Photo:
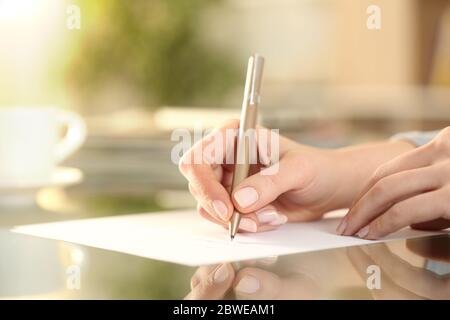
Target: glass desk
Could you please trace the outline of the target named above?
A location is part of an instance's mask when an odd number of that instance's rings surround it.
[[[191,278],[194,273],[207,275],[217,266],[207,266],[200,269],[146,259],[110,251],[12,233],[8,230],[14,225],[88,217],[103,216],[111,213],[118,214],[142,212],[161,209],[149,200],[152,196],[133,197],[111,195],[116,211],[111,210],[111,203],[107,197],[95,195],[86,196],[75,189],[64,192],[60,190],[46,190],[47,194],[40,198],[51,199],[52,207],[42,200],[39,206],[0,209],[0,298],[63,299],[182,299],[190,293]],[[274,280],[276,285],[260,282],[263,289],[271,288],[253,297],[271,299],[450,299],[450,235],[440,236],[370,245],[267,258],[256,261],[233,263],[235,270],[250,268],[264,272],[266,278]],[[381,288],[377,289],[373,277],[378,266]],[[229,299],[242,298],[231,290],[222,297]],[[109,203],[106,207],[91,205],[95,201]],[[124,203],[132,204],[132,208],[127,208]],[[62,205],[58,210],[58,196]],[[190,298],[198,297],[191,294]]]

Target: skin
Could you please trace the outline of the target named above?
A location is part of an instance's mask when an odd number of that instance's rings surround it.
[[[347,248],[347,255],[356,270],[360,275],[364,282],[367,278],[367,274],[366,270],[368,265],[378,265],[382,272],[382,285],[380,290],[369,290],[374,299],[394,299],[411,300],[434,299],[443,300],[448,299],[450,292],[450,276],[441,277],[425,269],[416,267],[401,258],[390,251],[386,244],[374,244],[366,247],[366,251],[359,247],[351,247]]]
[[[316,277],[310,275],[305,272],[298,261],[294,261],[291,270],[284,270],[281,272],[274,272],[265,269],[277,268],[278,264],[277,257],[272,257],[269,259],[246,261],[241,269],[235,269],[232,265],[228,263],[210,266],[204,266],[197,269],[191,279],[191,290],[185,298],[186,300],[207,299],[228,299],[247,300],[270,299],[318,299],[321,293],[320,286],[316,281]],[[240,284],[242,280],[250,277],[259,284],[251,290],[243,288]],[[216,271],[221,267],[226,269],[226,277],[222,278],[218,281],[214,276]]]
[[[289,263],[283,263],[276,258],[247,261],[242,269],[236,269],[230,264],[225,264],[210,266],[204,266],[197,269],[191,279],[191,290],[184,299],[236,299],[240,300],[263,299],[318,299],[323,298],[323,288],[335,285],[331,278],[327,277],[329,271],[327,265],[341,266],[345,268],[338,272],[334,271],[331,275],[342,272],[349,272],[348,267],[344,260],[350,262],[361,279],[363,285],[366,289],[367,273],[367,267],[371,265],[379,265],[381,272],[381,289],[368,290],[374,299],[446,299],[450,293],[450,276],[440,276],[423,268],[415,267],[407,261],[393,253],[384,243],[360,247],[350,247],[346,249],[341,257],[339,250],[335,255],[323,255],[318,256],[303,254],[296,257],[290,256]],[[448,242],[446,238],[431,238],[426,241],[407,240],[406,245],[409,250],[420,258],[449,262]],[[256,290],[244,292],[239,284],[244,277],[251,277],[257,280],[259,284]],[[221,267],[226,269],[226,276],[217,281],[214,274]],[[432,241],[435,247],[444,248],[439,252],[430,247]],[[344,288],[349,284],[344,283]]]
[[[353,204],[338,229],[342,235],[352,235],[356,234],[362,238],[371,239],[378,239],[409,225],[417,228],[438,230],[450,227],[450,208],[447,203],[450,196],[450,128],[445,128],[431,142],[397,157],[378,167],[366,185],[355,199]]]
[[[262,161],[251,166],[249,177],[239,184],[230,196],[233,165],[226,164],[206,156],[196,165],[192,161],[196,151],[206,149],[216,137],[216,133],[238,128],[239,120],[230,120],[195,145],[181,158],[179,169],[189,182],[189,189],[198,203],[198,211],[201,216],[226,228],[234,208],[239,211],[246,222],[241,224],[240,232],[258,232],[271,230],[288,221],[308,221],[322,218],[323,214],[331,210],[352,207],[337,230],[344,235],[356,235],[365,225],[370,225],[370,232],[366,235],[366,239],[375,239],[409,225],[425,228],[442,229],[449,226],[449,217],[446,208],[446,200],[450,194],[450,129],[446,129],[428,145],[418,148],[405,141],[388,141],[332,150],[320,149],[302,145],[281,136],[279,143],[280,154],[277,173],[269,175],[262,174],[275,164],[269,165]],[[252,188],[256,194],[256,201],[244,207],[237,200],[236,195],[241,189]],[[218,141],[217,145],[223,148],[222,153],[225,158],[227,149],[225,141]],[[223,203],[222,215],[217,208],[217,202]],[[258,149],[262,147],[258,140]]]
[[[406,141],[388,141],[334,150],[324,150],[301,145],[280,136],[280,152],[279,171],[271,177],[260,173],[268,166],[261,163],[251,166],[251,175],[246,179],[229,195],[233,166],[217,164],[210,160],[195,164],[188,163],[196,149],[208,144],[212,136],[202,140],[186,153],[180,163],[180,170],[189,182],[189,189],[198,202],[198,211],[201,216],[226,228],[234,208],[256,224],[256,230],[239,230],[245,232],[256,232],[272,230],[281,224],[263,223],[257,218],[262,211],[269,209],[277,214],[285,216],[287,221],[307,221],[321,218],[325,212],[340,208],[351,207],[338,228],[338,233],[344,235],[358,235],[367,239],[376,239],[409,225],[416,228],[438,230],[450,227],[450,219],[447,199],[450,195],[450,128],[446,128],[430,143],[418,149]],[[185,299],[216,299],[229,298],[230,291],[238,299],[297,299],[307,296],[311,298],[311,292],[318,296],[320,292],[314,279],[302,273],[294,272],[282,277],[276,274],[251,265],[237,271],[229,264],[200,267],[191,279],[191,291]],[[448,278],[442,279],[424,270],[415,268],[393,255],[385,245],[370,246],[368,253],[359,248],[349,248],[346,254],[356,269],[364,276],[367,265],[378,264],[388,276],[384,281],[385,290],[374,293],[374,298],[429,298],[434,299],[448,296]],[[240,206],[234,196],[241,188],[253,187],[258,195],[257,201],[246,207]],[[239,281],[248,276],[259,279],[260,286],[256,292],[249,294],[239,290]],[[226,215],[219,215],[212,204],[215,199],[225,203]],[[229,120],[215,132],[232,128],[238,128],[238,120]],[[213,276],[221,266],[226,269],[227,276],[219,282]],[[360,230],[367,226],[369,231],[364,236]],[[431,291],[424,283],[434,283]]]

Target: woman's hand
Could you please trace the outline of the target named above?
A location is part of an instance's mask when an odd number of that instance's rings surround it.
[[[307,221],[321,218],[324,213],[331,210],[348,207],[375,169],[381,164],[414,147],[408,143],[402,141],[377,143],[335,150],[327,150],[304,146],[282,136],[271,136],[266,128],[259,128],[256,133],[257,146],[259,150],[258,163],[251,165],[249,177],[239,184],[230,197],[230,191],[234,166],[228,162],[230,151],[234,150],[236,139],[227,139],[227,131],[239,129],[239,120],[231,120],[194,145],[182,158],[179,165],[180,170],[189,182],[189,190],[198,202],[198,212],[205,218],[226,228],[234,209],[243,214],[240,225],[240,231],[255,232],[270,230],[289,221]],[[274,152],[279,155],[279,159],[266,160],[273,158]],[[272,137],[266,140],[258,138],[261,136]],[[278,144],[272,141],[278,139]]]
[[[234,270],[233,266],[228,263],[212,266],[208,266],[200,267],[191,278],[191,290],[185,298],[187,300],[200,300],[209,299],[216,300],[233,298],[237,300],[282,299],[319,299],[321,291],[314,278],[309,275],[302,272],[296,272],[284,273],[281,275],[275,272],[264,269],[274,267],[277,261],[276,257],[269,258],[245,262],[246,266],[239,270]]]
[[[348,214],[343,219],[337,230],[339,234],[348,235],[357,234],[360,238],[371,239],[377,239],[411,224],[414,227],[438,230],[450,227],[450,127],[441,131],[439,135],[428,144],[408,152],[382,165],[377,169],[367,185],[356,199]]]
[[[204,218],[228,228],[228,222],[235,208],[244,215],[241,220],[240,231],[253,232],[270,230],[288,221],[300,221],[318,219],[327,211],[332,209],[338,205],[336,201],[340,183],[340,170],[337,158],[333,157],[333,151],[316,149],[300,145],[284,137],[278,136],[280,143],[262,147],[262,142],[258,137],[268,129],[260,128],[256,131],[258,150],[268,150],[266,155],[259,154],[258,163],[250,166],[251,175],[240,184],[230,196],[229,192],[232,181],[233,164],[227,164],[225,160],[229,151],[234,149],[235,139],[229,144],[225,140],[227,130],[238,130],[239,121],[231,120],[200,141],[184,155],[180,162],[180,170],[189,182],[189,190],[198,202],[198,211]],[[269,158],[274,151],[279,151],[279,161],[275,163],[269,163],[260,159]],[[211,144],[222,149],[213,151],[221,156],[220,160],[213,154],[207,155],[205,150],[211,150]],[[272,150],[272,146],[279,147],[279,150]],[[197,162],[193,163],[196,156]]]

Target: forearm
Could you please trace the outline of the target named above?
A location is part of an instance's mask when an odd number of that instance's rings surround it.
[[[406,141],[388,141],[366,144],[334,150],[339,179],[339,184],[337,189],[333,206],[336,208],[345,208],[349,206],[355,197],[362,189],[377,168],[381,165],[397,156],[415,148],[414,145]]]

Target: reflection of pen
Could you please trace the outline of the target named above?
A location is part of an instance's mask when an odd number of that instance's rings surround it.
[[[249,58],[244,93],[240,122],[239,131],[237,139],[237,144],[235,162],[231,192],[232,193],[239,184],[248,176],[250,164],[249,161],[249,148],[251,144],[249,140],[248,130],[254,130],[256,125],[257,113],[260,97],[261,82],[264,63],[264,58],[257,53]],[[229,223],[229,229],[230,239],[233,240],[238,230],[241,216],[240,213],[235,210]]]

